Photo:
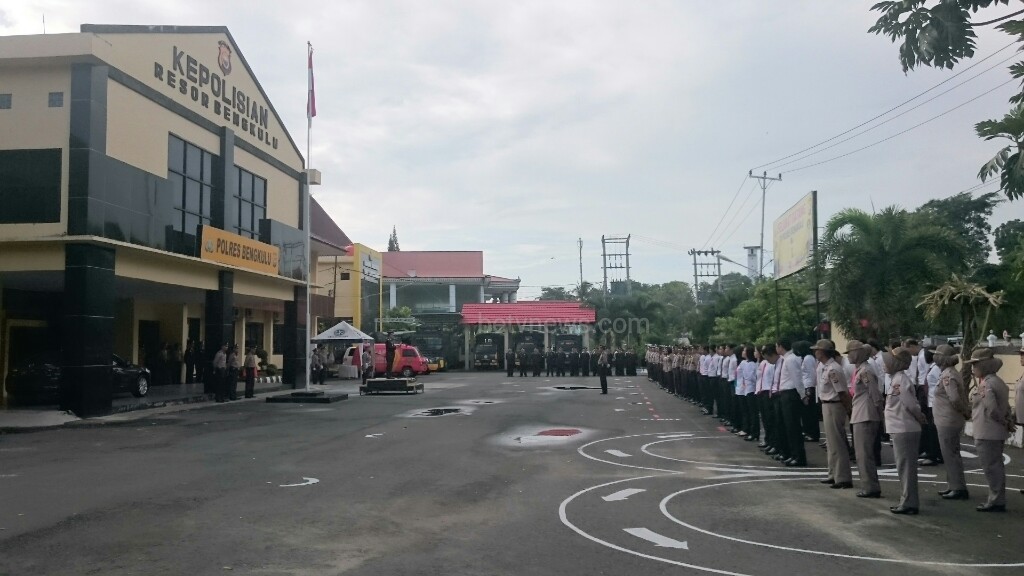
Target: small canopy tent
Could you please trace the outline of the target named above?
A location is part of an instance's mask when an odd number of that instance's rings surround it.
[[[322,343],[329,342],[341,343],[346,342],[352,343],[365,342],[373,342],[374,338],[354,327],[346,321],[343,321],[312,338],[312,342]]]

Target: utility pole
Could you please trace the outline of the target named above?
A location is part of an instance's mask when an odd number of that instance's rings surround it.
[[[694,296],[696,304],[700,305],[699,286],[699,279],[705,277],[718,279],[718,289],[722,292],[721,273],[721,260],[719,257],[721,251],[712,249],[708,250],[691,250],[687,253],[693,256],[694,274]],[[698,256],[704,257],[701,262],[698,262]]]
[[[631,235],[624,237],[607,237],[603,235],[602,240],[603,267],[604,273],[604,289],[607,295],[608,289],[608,270],[625,269],[625,292],[628,296],[632,293],[631,282],[631,276],[629,260],[629,247]],[[624,251],[610,251],[609,244],[614,245],[624,245]],[[622,283],[621,276],[617,276],[620,278],[617,282]],[[613,285],[617,280],[613,279]]]
[[[760,258],[758,270],[759,278],[763,278],[764,236],[766,190],[770,182],[781,181],[782,177],[781,172],[777,178],[768,177],[766,171],[760,176],[754,176],[751,169],[748,173],[749,178],[757,179],[762,190],[762,213],[761,217],[760,248]]]
[[[582,252],[583,245],[582,238],[578,238],[579,256],[580,279],[579,288],[582,292],[583,282],[583,275]],[[582,293],[577,295],[582,299]]]

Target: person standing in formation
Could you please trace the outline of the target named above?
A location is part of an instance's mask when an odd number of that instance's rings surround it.
[[[965,426],[966,419],[971,413],[962,376],[955,368],[959,362],[955,349],[948,345],[940,345],[936,350],[933,357],[935,365],[941,370],[932,403],[932,415],[935,425],[939,447],[946,471],[946,489],[938,493],[942,498],[948,500],[967,500],[969,496],[960,448],[960,438]]]
[[[525,346],[523,346],[517,355],[517,361],[519,365],[519,377],[526,377],[528,368],[529,356],[528,352]]]
[[[1024,426],[1024,373],[1017,381],[1015,391],[1015,416],[1014,418],[1018,426]],[[1024,336],[1022,336],[1022,347],[1019,351],[1020,361],[1021,366],[1024,366]],[[1024,489],[1021,489],[1019,493],[1024,494]]]
[[[905,371],[910,367],[913,357],[910,352],[899,346],[883,354],[883,362],[886,373],[891,376],[888,396],[886,400],[885,415],[886,428],[891,437],[901,486],[901,497],[898,505],[890,507],[890,511],[895,514],[915,515],[919,513],[917,452],[919,445],[922,426],[926,420],[916,396],[916,383]]]
[[[985,503],[975,509],[980,512],[1006,512],[1005,490],[1004,443],[1014,429],[1008,397],[1009,390],[1004,381],[996,375],[1003,362],[994,356],[993,348],[977,348],[966,363],[971,365],[972,374],[978,383],[971,398],[973,435],[978,457],[989,487],[989,493]]]
[[[854,369],[851,379],[850,393],[852,397],[851,421],[853,429],[854,447],[858,468],[861,489],[855,496],[862,498],[881,498],[881,489],[874,452],[883,416],[884,402],[877,374],[868,361],[873,351],[871,347],[857,340],[849,341],[846,353]]]
[[[215,354],[212,361],[213,374],[215,395],[215,399],[217,403],[225,402],[227,398],[226,394],[227,388],[227,356],[228,344],[223,344]]]
[[[256,374],[257,370],[257,361],[254,347],[247,347],[243,367],[244,371],[245,385],[244,398],[253,398]]]
[[[544,366],[544,355],[541,347],[534,347],[533,351],[531,354],[531,364],[533,368],[533,377],[540,377]]]
[[[807,465],[802,428],[802,416],[804,405],[803,377],[800,359],[793,353],[790,338],[780,338],[775,345],[780,357],[776,373],[776,390],[780,399],[780,414],[782,421],[782,433],[785,438],[785,454],[790,457],[783,462],[789,467],[803,467]]]
[[[515,352],[510,346],[505,353],[504,358],[507,377],[513,377],[514,373],[516,358]]]
[[[841,366],[837,361],[838,354],[831,340],[821,339],[811,348],[817,361],[823,365],[822,370],[817,371],[818,379],[816,386],[818,397],[821,401],[827,446],[828,478],[822,482],[836,489],[853,488],[847,440],[848,418],[852,405],[847,383]],[[808,393],[806,399],[810,398],[813,393]]]
[[[569,375],[572,377],[577,377],[579,374],[579,369],[580,357],[577,349],[574,346],[568,354],[568,361]]]
[[[580,354],[580,368],[582,377],[589,377],[590,371],[591,355],[587,348],[583,348]]]

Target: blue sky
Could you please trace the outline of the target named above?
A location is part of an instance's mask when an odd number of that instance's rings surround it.
[[[324,174],[317,198],[352,239],[382,250],[394,224],[403,250],[484,250],[487,273],[522,278],[521,299],[535,297],[543,285],[574,285],[579,277],[577,238],[583,238],[584,278],[600,281],[601,235],[632,235],[633,279],[650,283],[693,279],[689,248],[715,247],[734,260],[744,261],[744,246],[758,244],[761,194],[745,176],[752,167],[784,178],[768,190],[766,246],[771,247],[771,222],[810,190],[819,190],[819,221],[846,207],[916,206],[976,186],[976,171],[998,148],[973,136],[974,122],[1003,115],[1014,89],[1004,65],[980,72],[1012,55],[1012,47],[896,112],[901,112],[979,73],[978,77],[852,140],[790,165],[762,165],[832,137],[907,100],[960,71],[923,69],[904,76],[890,40],[865,32],[874,21],[869,2],[776,1],[650,1],[639,3],[600,1],[306,1],[301,3],[111,0],[93,2],[9,0],[0,7],[0,34],[40,34],[45,13],[48,33],[76,32],[82,23],[115,24],[227,25],[296,141],[305,143],[306,40],[314,43],[318,114],[313,129],[312,165]],[[1010,43],[1006,36],[985,31],[979,40],[977,61]],[[994,223],[1024,217],[1024,202],[1001,205]],[[879,141],[927,120],[924,125],[847,157],[799,170]]]

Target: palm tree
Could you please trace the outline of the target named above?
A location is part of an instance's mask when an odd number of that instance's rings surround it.
[[[963,267],[963,243],[949,230],[892,205],[873,215],[858,209],[845,209],[831,218],[826,227],[818,249],[819,261],[825,272],[825,282],[830,294],[830,318],[851,337],[873,336],[887,338],[910,334],[921,319],[913,305],[928,287],[955,270]]]
[[[986,332],[989,318],[992,311],[1005,303],[1003,291],[989,292],[984,286],[971,282],[955,273],[950,278],[935,290],[926,294],[916,307],[925,309],[926,317],[935,319],[948,310],[955,310],[959,312],[963,333],[963,343],[960,354],[962,361],[969,359],[981,338]],[[963,363],[960,368],[965,382],[971,382],[970,365]]]

